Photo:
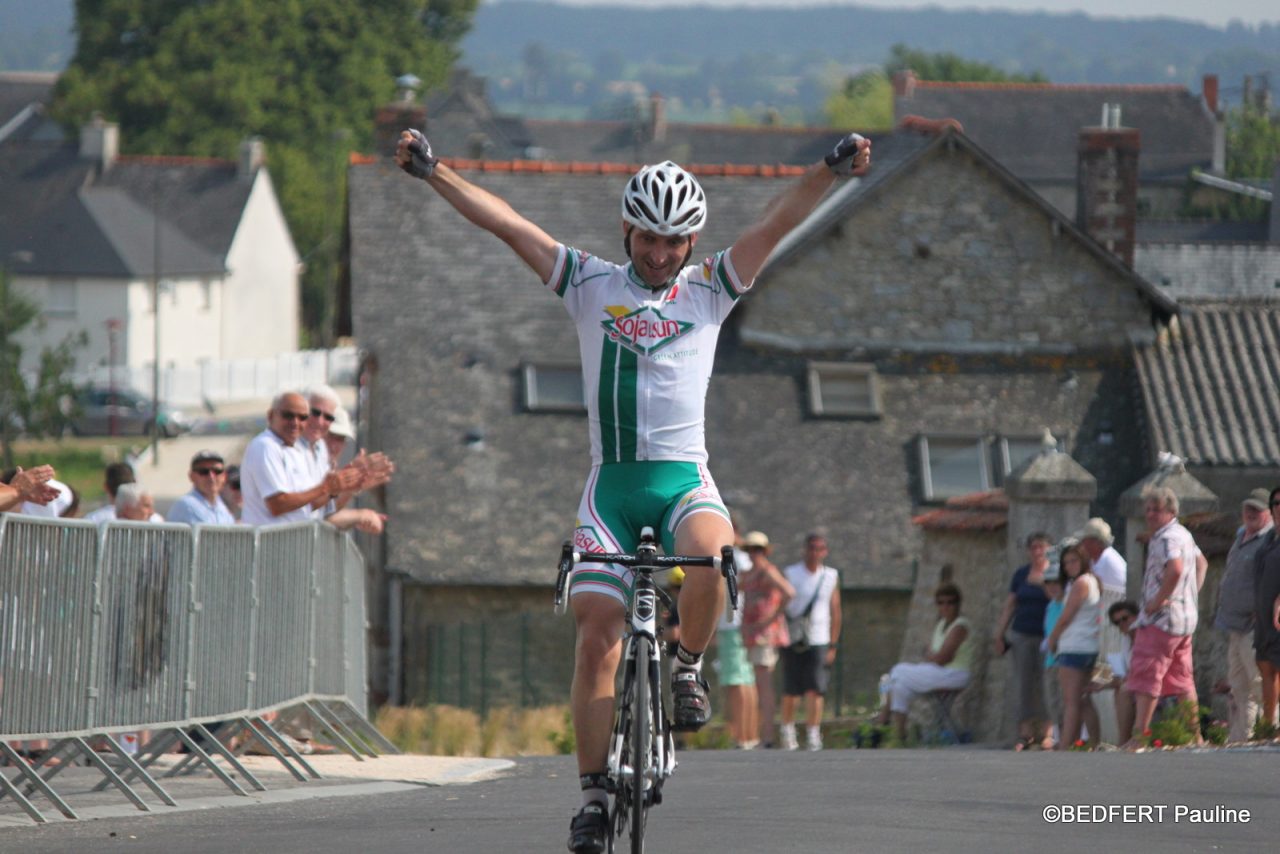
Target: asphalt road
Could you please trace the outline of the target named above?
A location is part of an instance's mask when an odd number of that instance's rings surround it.
[[[1275,789],[1280,758],[1275,752],[1185,752],[1142,754],[1024,754],[984,749],[829,751],[818,754],[767,752],[687,752],[667,789],[667,800],[650,815],[651,852],[761,852],[1028,851],[1043,852],[1118,851],[1276,851],[1280,825]],[[462,786],[428,787],[367,797],[350,797],[134,817],[0,830],[0,852],[190,852],[271,852],[562,852],[578,785],[569,758],[517,759],[515,768],[499,779]],[[1062,805],[1089,807],[1089,818],[1108,818],[1107,805],[1130,806],[1130,823],[1118,809],[1111,820],[1086,823],[1047,823],[1042,813]],[[1248,822],[1198,822],[1218,807],[1252,813]]]

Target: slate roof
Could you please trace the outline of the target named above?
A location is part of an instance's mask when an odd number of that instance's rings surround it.
[[[1145,220],[1139,219],[1136,224],[1136,244],[1178,244],[1208,242],[1262,243],[1268,240],[1268,222],[1242,222],[1203,220]]]
[[[1193,167],[1207,170],[1212,166],[1214,147],[1214,119],[1201,97],[1180,85],[1078,85],[1002,83],[952,83],[916,81],[913,95],[894,97],[896,119],[911,114],[932,118],[954,117],[963,124],[965,133],[1022,180],[1075,183],[1077,168],[1077,136],[1082,127],[1100,125],[1103,104],[1120,104],[1122,126],[1137,128],[1141,134],[1140,176],[1143,181],[1183,181]]]
[[[1151,449],[1171,452],[1192,465],[1223,466],[1273,466],[1280,462],[1280,397],[1275,393],[1280,386],[1280,301],[1235,301],[1227,303],[1184,306],[1179,323],[1165,332],[1154,346],[1135,348],[1134,355],[1148,419]]]
[[[1187,240],[1181,241],[1137,243],[1134,269],[1180,301],[1219,301],[1242,298],[1248,300],[1277,297],[1280,284],[1280,243],[1260,242]]]
[[[433,148],[441,156],[477,158],[496,161],[527,158],[559,162],[599,162],[652,163],[671,158],[682,164],[748,164],[779,163],[808,166],[829,152],[841,133],[830,128],[755,127],[718,124],[667,123],[662,139],[654,139],[650,119],[575,121],[537,120],[496,113],[485,94],[483,80],[466,74],[456,76],[450,89],[428,101],[425,132],[430,136]]]
[[[975,156],[1002,181],[1023,197],[1026,202],[1040,209],[1064,231],[1072,234],[1094,254],[1132,283],[1160,314],[1166,317],[1178,311],[1174,299],[1125,265],[1112,253],[1100,245],[966,134],[952,129],[935,135],[896,131],[885,138],[873,137],[873,149],[876,166],[866,179],[842,184],[817,208],[811,216],[780,243],[762,274],[762,284],[767,281],[768,269],[780,265],[847,219],[851,212],[878,193],[890,192],[893,181],[903,174],[912,162],[938,146],[960,146]]]
[[[226,270],[224,261],[249,196],[252,182],[238,179],[234,162],[195,158],[120,157],[101,175],[90,161],[80,159],[76,143],[25,139],[0,143],[0,197],[7,201],[0,209],[0,251],[16,272],[37,275],[98,275],[110,277],[150,277],[154,263],[153,243],[156,227],[152,211],[158,211],[162,272],[180,275],[220,274]]]
[[[150,207],[155,207],[164,221],[173,224],[193,241],[217,257],[225,257],[230,249],[254,183],[239,177],[237,164],[229,160],[210,158],[159,156],[126,156],[121,157],[97,182],[95,186],[120,190]]]

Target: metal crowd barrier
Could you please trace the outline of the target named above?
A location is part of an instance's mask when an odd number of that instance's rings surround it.
[[[252,743],[274,757],[299,781],[319,776],[284,733],[291,725],[305,726],[357,759],[397,750],[366,720],[364,560],[348,535],[320,522],[262,528],[171,525],[118,521],[101,527],[80,520],[53,520],[5,514],[0,515],[0,757],[8,767],[0,775],[0,799],[10,797],[37,823],[47,820],[30,798],[38,791],[69,819],[79,817],[49,782],[77,757],[103,773],[99,789],[113,785],[142,811],[151,808],[129,783],[140,780],[162,803],[175,803],[150,769],[172,747],[186,752],[165,777],[206,768],[237,794],[247,794],[236,778],[259,790],[265,788],[237,758]],[[147,731],[151,740],[137,755],[120,747],[117,735]],[[37,762],[19,753],[22,742],[55,741]]]

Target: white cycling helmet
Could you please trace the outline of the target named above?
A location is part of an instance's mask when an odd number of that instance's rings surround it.
[[[622,218],[632,225],[664,236],[693,234],[701,230],[705,224],[707,206],[704,192],[694,177],[674,162],[666,161],[659,164],[645,166],[629,180],[622,199]]]

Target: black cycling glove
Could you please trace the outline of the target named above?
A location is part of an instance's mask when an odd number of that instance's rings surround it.
[[[849,176],[855,168],[855,158],[859,151],[859,143],[863,140],[862,136],[856,133],[852,133],[839,141],[831,152],[823,159],[834,174],[842,176]]]
[[[425,180],[432,175],[439,160],[433,155],[431,146],[424,134],[414,128],[408,131],[412,136],[414,140],[407,145],[411,156],[409,163],[402,165],[402,169],[413,176]]]

